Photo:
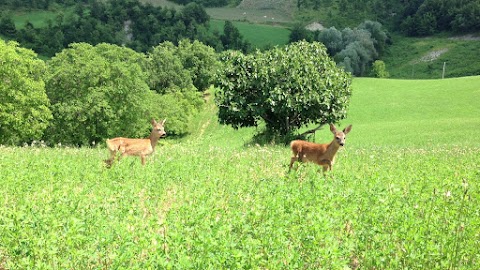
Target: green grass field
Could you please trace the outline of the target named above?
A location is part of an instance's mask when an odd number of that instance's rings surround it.
[[[348,117],[343,123],[353,123],[361,135],[352,136],[352,143],[356,145],[366,144],[370,147],[377,145],[397,147],[425,147],[443,145],[459,145],[480,147],[480,142],[477,138],[475,127],[480,121],[480,108],[477,104],[476,100],[480,99],[480,76],[439,80],[390,80],[363,78],[354,80],[353,86],[354,90]]]
[[[480,185],[480,137],[475,134],[480,122],[480,110],[476,102],[480,96],[480,76],[456,79],[415,81],[402,80],[354,79],[354,89],[348,118],[339,125],[354,124],[345,148],[340,151],[332,174],[326,180],[314,164],[302,164],[295,172],[287,173],[290,156],[289,148],[282,145],[253,146],[250,141],[257,130],[253,128],[237,130],[219,125],[215,116],[216,107],[210,102],[192,127],[192,135],[179,141],[168,139],[162,141],[143,168],[138,158],[126,158],[109,170],[101,165],[108,152],[102,147],[84,148],[0,147],[0,269],[333,269],[477,269],[480,262]],[[333,136],[325,129],[316,133],[316,142],[328,142]]]
[[[58,13],[57,13],[53,11],[48,11],[38,10],[40,11],[22,12],[18,12],[12,15],[15,25],[17,29],[23,29],[26,23],[28,22],[32,23],[34,27],[39,28],[47,26],[48,20],[54,20]]]
[[[254,24],[246,22],[233,21],[233,24],[239,31],[242,36],[255,47],[262,49],[267,47],[284,45],[288,43],[289,39],[290,30],[286,28],[277,26],[263,25]],[[210,25],[212,30],[217,30],[221,33],[223,33],[223,28],[226,21],[218,20],[211,20]]]

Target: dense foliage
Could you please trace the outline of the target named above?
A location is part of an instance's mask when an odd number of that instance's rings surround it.
[[[29,143],[36,139],[43,139],[50,145],[59,143],[71,145],[88,145],[108,138],[120,136],[129,137],[144,137],[150,127],[149,122],[150,118],[168,118],[167,127],[168,135],[183,135],[189,132],[191,118],[198,113],[204,103],[202,92],[210,86],[219,63],[214,49],[196,41],[182,40],[177,47],[172,42],[165,42],[155,47],[147,54],[139,53],[127,48],[105,43],[101,43],[94,46],[84,43],[73,43],[45,63],[30,50],[19,47],[17,43],[12,41],[7,43],[0,39],[0,73],[2,98],[0,104],[0,144],[18,144]]]
[[[362,18],[366,18],[377,21],[387,25],[393,29],[400,29],[409,35],[428,35],[441,31],[474,32],[480,30],[480,2],[477,0],[463,0],[459,1],[445,0],[405,0],[401,1],[395,0],[341,0],[337,1],[327,0],[297,0],[297,7],[299,7],[301,12],[307,9],[312,9],[323,12],[327,14],[325,21],[331,26],[346,27],[345,23],[354,20]]]
[[[197,51],[187,51],[192,49],[193,44],[186,40],[183,40],[178,47],[170,42],[161,43],[148,53],[148,70],[149,76],[148,83],[151,89],[162,95],[153,105],[157,114],[168,119],[168,133],[178,135],[188,133],[191,117],[196,114],[203,104],[203,100],[201,94],[193,84],[193,78],[198,78],[198,75],[205,75],[204,79],[210,82],[213,75],[207,76],[209,69],[205,69],[202,73],[196,73],[198,63],[201,67],[204,59],[206,63],[213,61],[208,54],[201,54],[214,49],[199,43],[194,45],[201,49]]]
[[[423,36],[432,34],[441,31],[471,32],[480,30],[480,2],[477,0],[464,0],[460,1],[442,0],[426,0],[419,3],[418,8],[414,11],[406,13],[406,17],[401,26],[404,31],[409,35]]]
[[[235,128],[259,125],[260,121],[264,122],[268,131],[280,134],[288,134],[309,123],[323,124],[336,122],[346,117],[346,113],[351,93],[351,78],[330,59],[324,46],[317,42],[310,43],[303,41],[288,45],[284,48],[275,48],[265,52],[258,52],[248,55],[244,55],[238,52],[229,52],[224,54],[222,59],[225,63],[218,76],[217,84],[221,90],[217,92],[216,99],[219,109],[218,116],[221,123],[231,125]]]
[[[196,40],[194,42],[190,42],[187,38],[180,41],[177,47],[176,52],[182,63],[184,69],[188,71],[194,85],[199,91],[203,91],[210,87],[213,82],[213,78],[216,71],[219,66],[218,56],[214,50],[214,49]]]
[[[335,61],[347,71],[355,75],[362,76],[366,75],[368,70],[373,62],[381,57],[385,51],[389,40],[389,34],[380,23],[371,21],[365,21],[353,29],[347,27],[341,31],[333,27],[328,28],[321,31],[312,32],[307,30],[303,27],[298,26],[293,29],[290,38],[291,42],[304,39],[311,41],[320,41],[325,45],[330,56],[334,57]]]
[[[32,49],[42,55],[51,56],[65,48],[71,43],[84,42],[94,45],[101,43],[115,44],[129,47],[140,52],[144,52],[164,41],[170,41],[177,45],[180,40],[187,39],[192,41],[197,40],[220,51],[224,48],[233,48],[237,49],[236,45],[229,45],[230,40],[223,38],[221,33],[209,30],[209,17],[204,8],[196,3],[190,3],[179,10],[159,7],[141,3],[137,0],[121,0],[99,1],[93,0],[86,3],[78,3],[67,11],[59,13],[54,20],[50,20],[44,28],[38,27],[27,21],[26,25],[20,29],[16,29],[11,18],[8,13],[0,14],[0,34],[16,40],[23,46]]]
[[[42,60],[38,59],[36,54],[30,50],[19,47],[17,43],[12,41],[7,43],[0,39],[0,144],[19,144],[25,142],[30,142],[35,139],[39,139],[43,134],[52,116],[49,107],[49,102],[45,90],[45,85],[42,78],[46,68],[45,64]]]
[[[48,142],[54,143],[58,142],[79,145],[87,145],[93,142],[99,142],[106,138],[119,136],[132,137],[143,136],[149,127],[148,119],[153,117],[149,114],[153,109],[147,101],[153,98],[154,93],[150,91],[146,81],[147,75],[143,67],[146,63],[145,56],[130,49],[108,44],[99,44],[95,46],[83,43],[73,44],[47,62],[48,70],[45,81],[48,96],[51,102],[51,109],[54,117],[46,135]]]

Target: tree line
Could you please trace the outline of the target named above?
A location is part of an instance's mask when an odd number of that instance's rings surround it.
[[[132,49],[112,44],[102,43],[95,45],[84,43],[74,43],[46,61],[39,59],[32,50],[20,47],[17,42],[0,40],[0,96],[0,144],[19,145],[37,140],[44,140],[49,146],[59,143],[71,145],[90,145],[115,136],[142,137],[149,128],[149,118],[168,118],[168,135],[180,135],[188,133],[191,119],[203,106],[202,92],[211,85],[219,63],[214,49],[197,41],[191,42],[186,38],[175,45],[168,41],[160,44],[147,53],[136,52]]]
[[[352,18],[367,18],[371,20],[378,21],[393,30],[399,30],[408,35],[415,36],[421,36],[433,34],[443,31],[466,32],[474,32],[480,30],[480,1],[476,0],[378,0],[297,0],[297,7],[301,9],[328,10],[329,20],[337,25],[341,25],[341,20]]]
[[[227,21],[224,33],[210,30],[209,25],[210,18],[203,7],[196,3],[190,3],[178,11],[170,8],[155,7],[149,4],[143,4],[136,0],[117,0],[105,1],[89,0],[78,2],[72,6],[71,13],[65,10],[59,13],[53,20],[49,20],[45,27],[35,27],[30,21],[22,28],[17,30],[9,12],[3,12],[0,17],[0,33],[6,37],[17,41],[24,47],[33,49],[37,53],[50,57],[72,43],[79,42],[84,42],[94,45],[101,43],[115,44],[128,47],[140,52],[145,52],[154,46],[166,41],[170,41],[176,44],[182,39],[197,40],[213,48],[217,51],[221,51],[225,49],[237,49],[247,52],[251,46],[241,35],[231,35],[237,28]]]
[[[333,57],[337,64],[353,74],[359,76],[364,76],[368,75],[373,62],[381,58],[390,42],[389,32],[378,22],[370,21],[367,20],[356,27],[352,29],[348,28],[341,30],[332,27],[318,31],[311,31],[307,30],[300,24],[294,27],[290,35],[290,42],[300,41],[298,40],[317,41],[322,42],[326,47],[329,55]]]
[[[351,77],[328,56],[326,47],[322,43],[302,41],[264,51],[246,54],[234,49],[217,54],[213,48],[198,41],[183,39],[176,45],[168,41],[159,44],[146,53],[137,52],[127,47],[104,43],[93,45],[85,43],[74,43],[46,61],[39,59],[32,50],[20,47],[17,42],[0,40],[0,116],[0,144],[19,145],[41,139],[48,145],[62,144],[84,146],[117,136],[141,137],[149,130],[149,118],[168,118],[166,130],[170,136],[188,134],[191,120],[202,108],[204,102],[202,92],[213,84],[218,87],[215,93],[219,121],[235,128],[265,124],[267,134],[284,136],[291,134],[303,126],[313,123],[321,125],[338,121],[346,117],[351,91]]]

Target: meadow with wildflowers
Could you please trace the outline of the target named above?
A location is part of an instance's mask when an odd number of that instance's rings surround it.
[[[353,125],[345,146],[338,154],[333,173],[324,178],[319,167],[313,164],[301,164],[296,171],[287,174],[291,151],[284,144],[258,144],[251,139],[259,130],[251,128],[237,130],[217,124],[214,104],[210,100],[186,138],[161,140],[154,155],[142,167],[138,158],[126,158],[108,170],[102,165],[109,152],[99,142],[95,147],[71,148],[60,146],[49,148],[41,145],[0,148],[0,269],[341,269],[476,269],[480,263],[480,138],[475,134],[480,122],[480,107],[475,103],[480,97],[480,76],[445,80],[418,81],[354,79],[353,92],[348,118],[336,126]],[[309,140],[329,142],[332,136],[326,127]]]

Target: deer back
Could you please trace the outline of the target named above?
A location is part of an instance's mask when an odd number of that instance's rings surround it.
[[[301,140],[295,140],[291,142],[291,148],[294,155],[305,161],[309,161],[314,162],[326,159],[329,159],[328,144],[319,144]]]
[[[150,139],[137,139],[118,137],[119,138],[114,138],[106,141],[108,147],[110,151],[119,151],[125,155],[133,155],[138,156],[143,155],[147,155],[151,154],[154,150]]]

